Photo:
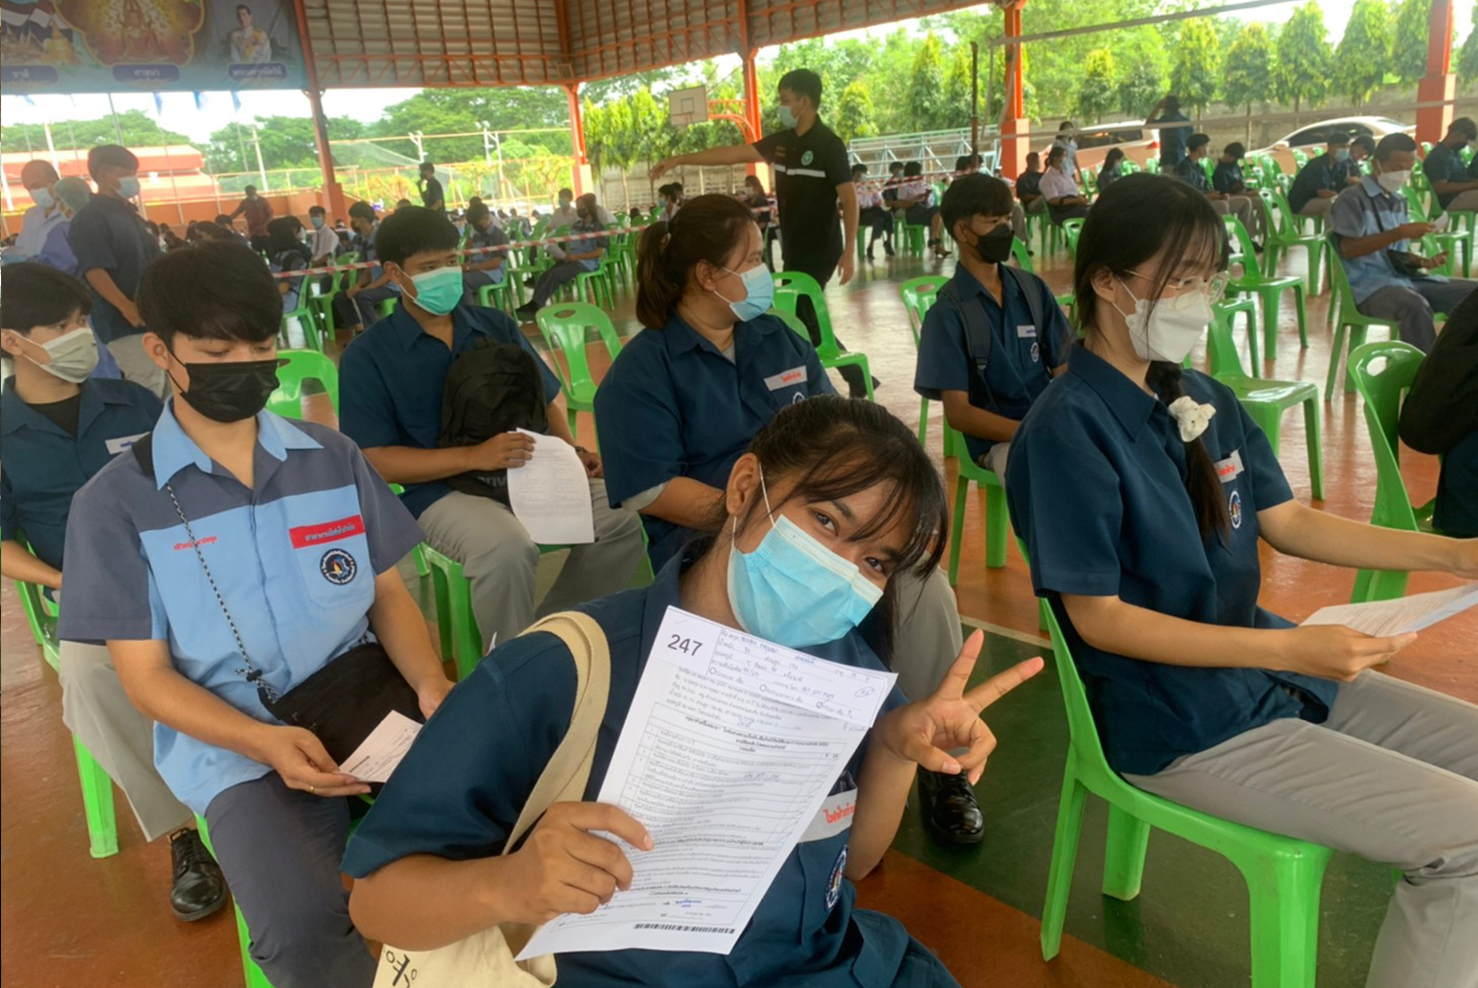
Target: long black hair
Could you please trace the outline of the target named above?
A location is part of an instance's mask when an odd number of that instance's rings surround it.
[[[1104,269],[1125,280],[1157,257],[1202,259],[1207,267],[1220,271],[1227,267],[1229,250],[1224,224],[1204,194],[1185,184],[1165,176],[1139,172],[1117,180],[1103,192],[1090,211],[1079,236],[1074,275],[1075,317],[1085,340],[1099,335],[1098,306],[1103,303],[1093,285],[1094,277]],[[1230,521],[1221,485],[1210,453],[1200,437],[1185,444],[1188,470],[1186,484],[1203,537],[1228,530]],[[1173,362],[1152,361],[1145,381],[1166,405],[1185,394],[1181,366]],[[1177,265],[1166,263],[1154,275],[1154,286],[1147,296],[1152,307],[1167,287]]]
[[[859,542],[875,538],[901,523],[910,534],[892,568],[876,617],[876,630],[868,637],[885,663],[889,661],[896,608],[896,576],[907,572],[923,579],[939,564],[948,527],[948,508],[941,477],[911,429],[879,404],[821,395],[783,408],[752,440],[748,451],[756,456],[770,492],[776,490],[782,481],[793,481],[793,487],[779,500],[771,498],[769,505],[774,512],[793,500],[811,503],[838,500],[881,485],[887,489],[883,508],[849,535],[849,541]],[[766,510],[761,498],[753,498],[737,526],[744,528]]]

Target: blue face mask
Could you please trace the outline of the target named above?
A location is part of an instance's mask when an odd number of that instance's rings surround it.
[[[139,179],[135,176],[123,176],[119,181],[119,194],[126,199],[131,199],[139,196],[141,189]]]
[[[714,289],[713,293],[728,303],[732,311],[740,321],[751,321],[766,312],[773,302],[774,290],[773,278],[768,268],[762,263],[742,273],[724,269],[740,278],[746,290],[745,298],[738,300],[730,300]]]
[[[55,207],[56,201],[49,189],[43,187],[29,190],[28,190],[35,205],[44,210],[49,210]]]
[[[1333,154],[1334,160],[1342,163],[1349,160],[1350,156],[1350,152],[1348,148],[1342,148],[1334,150]]]
[[[744,631],[792,649],[836,641],[853,631],[879,601],[884,593],[851,563],[834,553],[783,515],[776,519],[770,509],[762,478],[761,487],[772,528],[753,551],[746,554],[731,545],[728,569],[728,601]]]
[[[797,127],[797,118],[792,108],[783,104],[778,106],[778,116],[782,127],[789,129]]]
[[[445,315],[451,312],[461,300],[464,291],[461,267],[453,265],[416,275],[411,280],[415,290],[414,302],[421,308],[434,315]]]
[[[319,229],[323,227],[325,222],[323,217],[315,217],[310,217],[310,223],[314,229]]]

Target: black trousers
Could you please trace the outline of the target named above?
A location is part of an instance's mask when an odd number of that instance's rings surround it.
[[[823,290],[835,271],[839,257],[832,256],[800,261],[784,257],[784,270],[809,274]],[[801,297],[797,304],[797,316],[806,327],[813,346],[819,346],[822,337],[817,313],[809,298]],[[860,367],[854,365],[837,368],[847,385],[852,397],[865,397],[867,392],[866,383]],[[846,351],[845,345],[834,335],[838,347]]]

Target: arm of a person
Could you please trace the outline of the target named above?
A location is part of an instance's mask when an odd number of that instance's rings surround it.
[[[392,567],[375,576],[375,599],[367,614],[371,627],[398,671],[419,696],[434,694],[437,702],[450,687],[431,641],[424,616],[406,588],[398,570]]]
[[[738,144],[707,149],[703,151],[684,154],[671,157],[662,162],[663,170],[678,166],[699,166],[740,164],[765,160],[756,148],[748,144]]]
[[[1166,665],[1215,668],[1234,667],[1277,669],[1283,666],[1283,653],[1277,642],[1284,630],[1213,625],[1179,618],[1125,602],[1120,596],[1061,594],[1061,599],[1072,625],[1087,644],[1102,651]]]
[[[461,940],[499,924],[516,920],[522,915],[519,906],[524,890],[509,878],[514,856],[493,856],[456,861],[430,854],[414,854],[395,860],[354,883],[349,912],[356,928],[370,938],[390,940],[403,949],[416,950],[434,949]],[[405,909],[406,902],[417,902],[416,909]]]
[[[229,216],[233,220],[237,217],[243,214],[246,208],[246,202],[244,199]]]
[[[1349,568],[1439,571],[1478,574],[1478,540],[1466,540],[1376,526],[1315,509],[1294,499],[1257,512],[1261,537],[1280,552],[1297,557]]]
[[[661,494],[651,503],[640,510],[641,514],[649,515],[683,527],[701,531],[714,531],[720,526],[724,517],[724,491],[688,477],[674,477],[665,481]]]
[[[1408,237],[1407,233],[1398,228],[1390,231],[1379,231],[1368,236],[1352,237],[1341,235],[1339,240],[1341,256],[1347,259],[1352,259],[1368,255],[1387,248]]]
[[[478,447],[452,447],[429,449],[401,446],[383,446],[363,449],[365,457],[386,482],[404,484],[421,483],[444,479],[473,469],[471,452]]]
[[[41,560],[25,548],[16,539],[6,539],[0,542],[0,576],[18,581],[35,584],[53,589],[62,589],[62,572]]]
[[[844,256],[851,256],[855,248],[859,217],[859,210],[855,185],[850,181],[836,186],[844,231]]]
[[[958,390],[943,390],[942,397],[946,418],[950,426],[967,435],[986,440],[1003,442],[1011,440],[1020,426],[1020,422],[972,405],[967,392]]]
[[[897,756],[883,744],[869,742],[858,777],[857,803],[847,849],[846,876],[854,882],[862,879],[876,867],[896,836],[918,767],[917,763]]]
[[[121,311],[126,311],[133,305],[133,301],[118,287],[107,271],[101,268],[90,268],[84,275],[86,281],[93,288],[106,300]]]

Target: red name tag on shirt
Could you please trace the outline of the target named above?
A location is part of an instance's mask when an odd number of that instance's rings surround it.
[[[294,548],[306,548],[328,543],[363,534],[365,530],[361,515],[355,515],[346,518],[316,525],[295,527],[290,529],[291,542]]]
[[[1233,481],[1245,470],[1239,451],[1234,450],[1229,457],[1214,464],[1219,479],[1225,484]]]

